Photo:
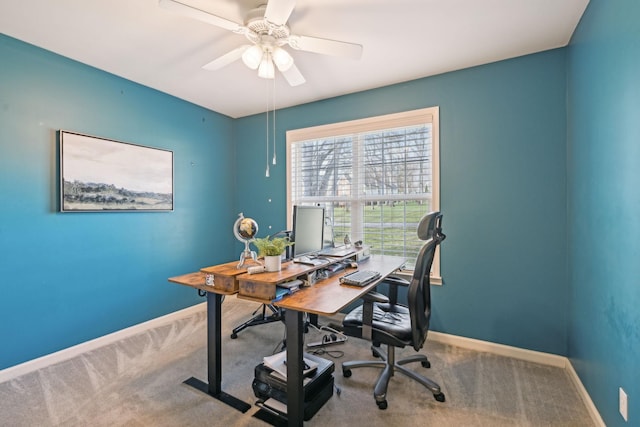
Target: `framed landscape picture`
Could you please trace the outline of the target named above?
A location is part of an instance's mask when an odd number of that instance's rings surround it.
[[[145,211],[172,211],[174,203],[173,190],[173,151],[154,148],[85,135],[61,130],[59,134],[60,142],[60,211],[65,212]]]

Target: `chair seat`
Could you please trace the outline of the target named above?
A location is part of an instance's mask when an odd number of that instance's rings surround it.
[[[393,345],[397,347],[403,347],[411,344],[412,336],[410,313],[408,308],[399,304],[374,303],[373,325],[372,336],[374,341]],[[359,306],[347,314],[343,321],[343,326],[346,334],[361,337],[362,333],[362,315],[363,307]]]

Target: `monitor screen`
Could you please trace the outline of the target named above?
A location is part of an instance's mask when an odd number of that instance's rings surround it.
[[[324,217],[325,212],[323,207],[317,206],[301,206],[295,205],[293,208],[293,248],[293,256],[297,257],[322,251],[324,244],[323,238],[324,224],[325,226]]]

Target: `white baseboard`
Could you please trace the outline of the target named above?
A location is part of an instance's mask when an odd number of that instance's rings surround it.
[[[72,358],[82,354],[149,330],[175,321],[184,318],[189,317],[198,312],[206,310],[206,303],[201,303],[196,305],[117,331],[107,335],[88,341],[79,344],[5,369],[0,371],[0,383],[5,382],[20,376]]]
[[[552,354],[519,348],[475,339],[458,336],[431,331],[428,334],[428,339],[433,341],[478,351],[485,352],[532,362],[556,367],[565,368],[569,362],[566,357]]]
[[[591,416],[595,424],[599,427],[606,427],[606,425],[599,413],[588,393],[571,363],[569,359],[567,359],[567,370],[569,375],[577,389],[585,404],[588,408]]]
[[[568,358],[563,356],[530,350],[469,338],[432,331],[428,331],[428,339],[432,341],[478,351],[485,352],[555,367],[566,369],[572,381],[578,390],[579,394],[586,405],[592,419],[597,426],[602,427],[606,426],[591,398]]]

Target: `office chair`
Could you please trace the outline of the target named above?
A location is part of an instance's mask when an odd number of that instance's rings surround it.
[[[404,367],[409,362],[420,362],[423,367],[430,368],[430,363],[427,357],[420,353],[398,361],[395,360],[395,349],[411,345],[417,352],[422,348],[428,333],[431,309],[430,286],[430,272],[436,248],[446,237],[441,231],[442,213],[434,212],[424,216],[418,226],[417,233],[421,240],[427,240],[418,255],[411,283],[399,278],[390,277],[381,282],[389,285],[389,297],[375,292],[369,292],[362,297],[364,303],[346,315],[343,321],[344,334],[373,341],[371,349],[374,356],[383,359],[378,361],[349,361],[342,364],[343,377],[350,377],[352,369],[362,367],[379,367],[383,369],[374,388],[374,397],[379,409],[387,409],[386,393],[389,380],[396,371],[400,372],[423,385],[432,392],[435,399],[440,402],[445,402],[445,396],[435,382]],[[397,304],[397,286],[408,286],[407,305]],[[385,355],[379,344],[386,344],[388,350]]]

